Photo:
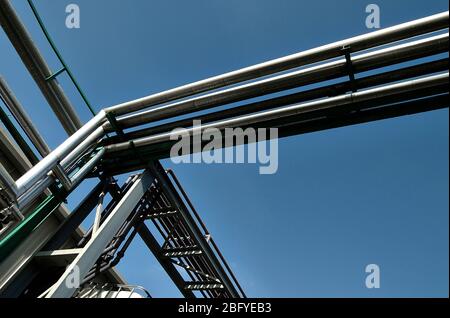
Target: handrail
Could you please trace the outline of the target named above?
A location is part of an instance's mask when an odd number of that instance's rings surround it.
[[[166,173],[171,176],[180,192],[181,192],[182,196],[186,201],[194,215],[196,220],[201,226],[204,231],[205,236],[208,236],[207,242],[210,242],[214,250],[217,254],[231,276],[235,284],[238,288],[244,298],[246,298],[246,295],[243,289],[239,283],[231,268],[220,251],[217,245],[211,236],[203,221],[201,220],[200,216],[193,205],[184,189],[175,174],[172,169],[167,169]]]
[[[32,0],[27,0],[28,3],[38,23],[44,34],[52,49],[63,66],[63,68],[49,77],[48,76],[47,80],[51,80],[57,77],[57,76],[65,71],[68,75],[74,85],[85,103],[91,112],[95,117],[96,113],[88,99],[75,78],[71,70],[63,58],[56,46],[47,29],[44,24],[42,19],[39,14]]]

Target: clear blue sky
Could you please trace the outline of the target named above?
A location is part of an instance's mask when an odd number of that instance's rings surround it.
[[[164,161],[165,166],[174,169],[249,296],[260,297],[369,297],[448,296],[449,271],[449,147],[448,109],[412,116],[287,138],[280,141],[279,169],[277,174],[260,176],[255,165],[174,165]],[[36,5],[63,55],[97,110],[109,106],[194,81],[352,36],[368,32],[364,25],[366,1],[317,1],[205,0],[201,1],[35,0]],[[0,32],[0,71],[25,107],[53,149],[67,137],[4,34]],[[119,269],[129,282],[145,286],[155,297],[178,297],[179,293],[141,242],[135,241]],[[379,0],[382,28],[447,10],[448,1]],[[13,4],[30,30],[36,42],[55,71],[60,68],[31,15],[25,0],[14,0]],[[72,2],[79,4],[81,11],[81,30],[65,29],[65,6]],[[365,265],[376,262],[381,268],[381,289],[365,289]],[[66,78],[62,75],[61,82],[85,122],[91,116]],[[82,195],[78,192],[70,197],[69,206],[74,207]]]

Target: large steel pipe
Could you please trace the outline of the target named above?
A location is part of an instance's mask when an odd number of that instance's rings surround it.
[[[106,120],[106,113],[123,114],[178,98],[196,94],[206,90],[225,86],[238,82],[278,72],[290,68],[300,66],[341,55],[343,46],[350,46],[352,52],[369,48],[417,35],[434,31],[448,27],[448,11],[439,14],[371,33],[292,55],[287,57],[271,61],[185,86],[157,94],[135,101],[108,108],[102,111],[51,153],[24,175],[16,181],[19,196],[24,193],[40,180],[62,160],[74,151],[72,159],[76,157],[90,146],[85,140],[92,141],[102,136],[103,132],[99,128]],[[95,139],[90,135],[95,132]]]
[[[355,103],[367,101],[371,99],[385,97],[397,94],[431,87],[439,85],[448,84],[449,78],[449,73],[430,76],[425,78],[412,80],[359,92],[343,95],[332,98],[294,105],[272,110],[208,124],[201,127],[202,131],[209,128],[223,129],[225,128],[242,127],[264,121],[295,115],[306,112]],[[178,133],[168,132],[152,136],[141,138],[126,142],[107,146],[105,151],[110,153],[125,150],[134,147],[140,147],[169,141],[177,138]],[[195,132],[199,132],[198,128],[193,127],[185,131],[191,135]]]
[[[13,93],[8,86],[6,82],[2,76],[0,76],[0,94],[3,98],[6,105],[33,144],[41,155],[41,156],[45,156],[51,151],[49,147],[41,136],[37,129],[28,115]]]
[[[189,99],[119,118],[118,122],[121,128],[127,128],[147,123],[207,109],[243,100],[315,83],[340,77],[347,75],[347,62],[345,58],[335,61],[323,64],[243,85]],[[449,45],[449,37],[447,33],[439,35],[363,54],[358,55],[352,58],[352,65],[354,72],[358,73],[402,62],[448,51]],[[111,130],[110,124],[105,124],[105,130]]]
[[[406,67],[364,77],[358,78],[354,82],[346,81],[335,84],[315,88],[251,103],[205,114],[175,121],[138,130],[125,134],[125,136],[114,136],[107,138],[106,144],[113,144],[122,141],[124,137],[127,140],[134,139],[166,132],[178,128],[183,128],[190,127],[194,120],[200,120],[204,124],[266,110],[321,98],[341,95],[352,90],[354,88],[360,90],[381,85],[392,83],[399,81],[446,71],[449,67],[449,58],[442,59],[421,64]]]
[[[19,209],[23,209],[27,207],[38,196],[48,188],[55,180],[52,175],[47,175],[44,179],[39,182],[31,189],[27,192],[22,195],[17,201]],[[71,185],[71,189],[76,188],[83,179],[97,164],[102,158],[106,150],[102,148],[82,167],[70,178]]]
[[[106,109],[107,112],[112,112],[117,115],[133,112],[144,108],[182,98],[210,90],[219,88],[283,71],[336,57],[341,56],[343,47],[348,47],[351,53],[371,48],[385,44],[424,34],[442,29],[448,28],[449,24],[449,12],[447,11],[427,17],[355,37],[276,59],[217,76],[182,86],[166,91],[117,105]]]
[[[68,134],[70,135],[76,132],[82,125],[82,124],[76,112],[56,79],[47,80],[53,73],[31,38],[29,33],[8,0],[0,0],[0,23],[11,42],[40,89],[59,120]]]
[[[58,164],[97,129],[102,124],[105,119],[105,113],[102,111],[98,114],[85,125],[58,147],[26,173],[16,181],[19,196],[32,187],[35,183],[41,179]]]

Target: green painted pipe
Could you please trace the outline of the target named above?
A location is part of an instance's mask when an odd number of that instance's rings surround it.
[[[0,242],[0,263],[7,258],[16,247],[44,221],[57,209],[62,202],[60,199],[53,195],[50,195],[42,202],[36,207],[34,211],[30,214],[22,221],[4,238]]]

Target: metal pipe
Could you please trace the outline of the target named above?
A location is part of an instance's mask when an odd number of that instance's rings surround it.
[[[104,131],[102,127],[100,127],[85,139],[67,156],[61,161],[60,165],[56,165],[54,169],[61,165],[62,172],[67,169],[74,164],[81,154],[96,141],[104,135]],[[35,184],[32,191],[27,192],[20,198],[18,203],[19,207],[23,207],[29,203],[47,188],[54,182],[54,177],[50,174],[44,177],[39,183]],[[73,188],[73,182],[69,180],[66,180],[66,188]],[[64,177],[58,174],[55,176],[59,177],[63,178]],[[61,183],[65,182],[60,179]]]
[[[186,133],[192,136],[193,132],[197,133],[206,129],[211,128],[221,129],[244,126],[259,122],[298,114],[311,111],[365,101],[375,98],[384,97],[410,91],[432,87],[437,85],[448,84],[449,78],[449,72],[441,74],[394,84],[359,92],[347,94],[331,98],[289,106],[278,109],[263,112],[217,122],[198,127],[187,129]],[[139,147],[177,139],[178,133],[169,132],[137,139],[130,141],[104,147],[108,153],[129,149],[131,147]]]
[[[2,0],[0,3],[0,23],[11,42],[22,59],[23,62],[29,71],[66,131],[70,135],[76,132],[82,125],[80,120],[69,100],[56,79],[47,80],[52,74],[51,70],[31,38],[29,33],[12,6],[8,0]]]
[[[111,144],[122,141],[121,138],[128,140],[166,132],[178,128],[190,127],[194,120],[200,120],[203,124],[243,115],[275,108],[279,107],[326,97],[331,97],[343,94],[351,90],[352,85],[359,90],[395,82],[400,80],[404,80],[448,70],[449,66],[449,59],[445,58],[439,60],[407,67],[364,77],[356,79],[353,83],[346,81],[335,84],[324,86],[260,101],[255,102],[219,111],[209,113],[204,115],[192,117],[127,133],[123,136],[114,136],[106,139],[106,144]]]
[[[269,94],[343,76],[347,75],[346,59],[339,60],[300,70],[251,83],[208,94],[141,112],[118,118],[117,122],[123,129],[146,123],[207,109],[242,100]],[[367,71],[372,69],[426,56],[430,54],[435,54],[448,51],[449,43],[449,34],[439,35],[359,55],[352,58],[352,66],[355,73]],[[111,124],[105,123],[105,130],[111,130]]]
[[[100,124],[105,120],[105,112],[102,111],[92,119],[47,156],[44,158],[37,164],[20,178],[16,182],[16,187],[17,185],[19,195],[30,189],[37,181],[41,179],[61,161],[68,155],[86,138],[97,129]]]
[[[8,86],[4,78],[0,75],[0,95],[2,96],[6,106],[20,125],[26,134],[38,151],[43,157],[52,151],[41,136],[28,115],[25,110],[15,96]]]
[[[49,187],[55,180],[52,174],[48,174],[41,181],[34,185],[32,189],[30,189],[23,194],[18,198],[17,203],[20,210],[28,206],[32,201]],[[81,182],[85,175],[91,171],[103,156],[105,152],[103,147],[100,151],[95,154],[95,156],[90,159],[75,175],[70,178],[71,187],[69,188],[71,189],[75,188]]]
[[[0,94],[5,104],[19,124],[22,128],[25,133],[31,141],[38,151],[43,157],[50,153],[51,151],[49,147],[36,129],[28,115],[15,96],[8,86],[6,82],[2,76],[0,76]],[[70,180],[65,173],[63,168],[59,165],[56,165],[53,170],[53,172],[60,181],[63,186],[67,190],[71,188],[71,184]],[[27,149],[22,148],[25,152]]]
[[[66,169],[71,165],[90,147],[96,144],[105,134],[105,132],[102,126],[100,126],[92,133],[89,135],[78,144],[73,151],[70,152],[65,158],[61,160],[61,166],[63,166],[65,170]]]
[[[78,184],[82,181],[86,174],[92,171],[92,170],[102,158],[105,153],[105,149],[103,148],[97,152],[94,157],[77,172],[71,179],[73,186],[74,187],[78,186]]]
[[[136,111],[150,106],[159,104],[214,89],[272,74],[324,60],[341,56],[343,47],[349,47],[350,52],[354,52],[363,50],[388,43],[446,28],[449,26],[449,11],[441,13],[373,32],[308,50],[238,70],[182,86],[162,92],[107,108],[106,111],[119,115]]]
[[[289,68],[303,65],[328,58],[342,55],[342,46],[350,46],[352,51],[356,51],[417,35],[426,33],[448,27],[448,11],[436,15],[375,32],[303,52],[298,53],[287,57],[271,61],[185,86],[161,93],[139,100],[108,108],[102,111],[78,131],[24,175],[15,182],[20,195],[32,187],[36,182],[40,180],[62,160],[68,155],[106,120],[106,112],[112,112],[116,114],[121,114],[144,108],[149,105],[148,102],[157,103],[194,94],[209,89],[225,86],[235,82],[270,74]]]
[[[23,152],[25,156],[32,164],[36,164],[39,160],[36,155],[31,148],[22,135],[17,129],[13,122],[11,120],[9,115],[4,111],[2,107],[0,107],[0,120],[4,125],[6,129],[11,135],[11,136]],[[6,104],[1,95],[0,96],[0,100]]]

